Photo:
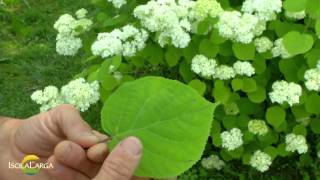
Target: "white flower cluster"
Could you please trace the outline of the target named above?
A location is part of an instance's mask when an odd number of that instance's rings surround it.
[[[293,152],[297,151],[300,154],[306,153],[308,150],[308,146],[305,137],[301,135],[296,135],[292,133],[287,135],[286,135],[285,139],[286,147],[286,151]]]
[[[229,131],[225,131],[221,133],[222,145],[222,147],[227,149],[229,151],[233,150],[239,147],[243,144],[243,135],[240,129],[236,128],[234,128]]]
[[[236,74],[240,75],[244,75],[249,77],[255,74],[255,70],[251,63],[247,62],[248,61],[242,62],[243,61],[238,61],[234,63],[233,66],[234,69]]]
[[[318,64],[316,68],[310,69],[305,72],[304,77],[306,80],[305,85],[308,90],[312,91],[312,90],[316,91],[320,91],[320,61],[318,61]]]
[[[255,36],[261,35],[261,34],[265,29],[265,23],[261,21],[255,16],[247,13],[243,14],[237,11],[225,11],[219,16],[219,20],[216,26],[218,29],[220,35],[225,38],[230,39],[234,41],[242,43],[247,44],[251,42]]]
[[[293,55],[290,55],[290,54],[284,46],[283,41],[283,39],[281,38],[279,39],[278,39],[274,42],[274,46],[271,51],[273,55],[273,57],[277,57],[280,56],[285,59],[288,58],[289,58]]]
[[[280,13],[281,11],[282,5],[282,1],[280,0],[245,0],[245,1],[242,6],[242,10],[243,12],[256,15],[260,20],[264,21],[268,21],[276,19],[276,13]]]
[[[114,7],[119,8],[120,8],[128,2],[125,0],[106,0],[111,3],[112,3]]]
[[[46,87],[43,91],[41,90],[36,91],[31,95],[31,99],[41,106],[39,111],[43,112],[47,111],[61,104],[72,104],[78,109],[83,112],[87,110],[90,106],[90,105],[94,104],[98,101],[100,97],[99,90],[99,85],[97,81],[91,83],[87,83],[84,78],[80,78],[70,82],[66,85],[62,87],[60,93],[58,88],[54,86],[50,86]]]
[[[262,53],[264,53],[271,49],[273,47],[273,43],[268,37],[262,36],[264,37],[256,38],[254,41],[254,43],[256,47],[257,52]]]
[[[57,87],[53,86],[47,86],[43,91],[41,90],[36,91],[31,95],[31,99],[38,104],[41,105],[40,110],[40,112],[44,112],[47,111],[52,108],[64,103],[64,102],[61,96]]]
[[[227,80],[234,78],[236,75],[236,74],[233,68],[229,66],[225,65],[219,65],[221,66],[217,66],[217,69],[216,67],[215,72],[213,76],[214,79]]]
[[[210,17],[214,18],[220,15],[223,11],[222,7],[221,7],[220,3],[215,0],[197,0],[196,3],[194,12],[195,14],[195,18],[199,21],[201,21],[208,17]]]
[[[302,89],[300,85],[292,82],[289,83],[283,80],[279,81],[277,81],[273,83],[272,88],[272,92],[269,93],[269,97],[270,97],[272,103],[276,102],[277,103],[282,104],[286,102],[291,106],[292,106],[295,104],[299,103],[299,99],[302,94]]]
[[[56,50],[58,54],[68,56],[74,56],[82,46],[82,40],[78,37],[77,36],[90,29],[92,22],[90,19],[85,18],[87,13],[88,13],[87,10],[82,8],[82,9],[77,10],[76,15],[78,19],[75,19],[72,15],[68,14],[65,14],[59,17],[59,19],[55,22],[54,27],[58,32],[56,45]]]
[[[272,163],[272,159],[268,154],[263,152],[259,150],[258,150],[254,152],[254,153],[251,157],[250,161],[250,165],[258,170],[258,171],[263,172],[267,171]]]
[[[82,8],[78,10],[77,10],[75,14],[78,19],[82,19],[86,17],[88,13],[88,11],[86,9]]]
[[[192,60],[192,62],[191,67],[192,71],[201,76],[206,78],[210,78],[214,76],[217,65],[217,63],[215,59],[209,59],[206,57],[202,55],[196,55]]]
[[[158,36],[158,43],[163,47],[171,42],[175,47],[179,48],[183,48],[187,47],[191,39],[189,32],[191,31],[192,26],[192,22],[195,17],[194,13],[195,1],[187,0],[180,0],[177,2],[174,0],[152,0],[147,3],[148,4],[137,6],[134,11],[134,16],[140,20],[142,25],[147,29],[152,32],[157,32]]]
[[[244,62],[238,61],[232,65],[234,66],[232,67],[225,65],[217,65],[217,61],[214,59],[209,59],[203,55],[196,55],[192,60],[192,62],[191,67],[192,71],[201,76],[208,79],[212,78],[217,79],[226,80],[234,78],[236,75],[240,75],[251,76],[255,74],[255,70],[253,66],[248,62]]]
[[[214,169],[221,170],[225,165],[224,161],[220,159],[217,155],[210,155],[209,157],[205,158],[204,157],[201,161],[202,168],[203,167],[207,169]]]
[[[248,128],[249,132],[254,133],[252,134],[264,135],[268,133],[268,127],[265,122],[266,121],[260,120],[250,120],[248,124]]]
[[[285,16],[290,19],[296,20],[300,20],[305,18],[306,17],[306,13],[303,9],[303,11],[295,12],[291,12],[287,11],[285,12]]]
[[[121,55],[129,57],[134,56],[136,53],[144,48],[146,44],[144,43],[147,41],[148,37],[148,33],[143,29],[138,29],[131,25],[126,25],[120,29],[116,29],[109,33],[99,33],[97,39],[92,45],[91,49],[93,54],[101,57],[104,58],[116,55]]]

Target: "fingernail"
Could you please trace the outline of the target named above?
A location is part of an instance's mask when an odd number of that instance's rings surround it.
[[[97,137],[97,136],[93,134],[88,132],[85,132],[81,135],[88,139],[90,139],[90,141],[98,142],[99,141],[99,137]]]
[[[139,155],[141,153],[142,145],[139,139],[138,139],[134,137],[129,137],[127,138],[123,141],[122,142],[120,145],[124,148],[124,150],[133,155]]]

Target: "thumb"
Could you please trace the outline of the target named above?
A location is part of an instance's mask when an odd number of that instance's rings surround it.
[[[99,173],[97,175],[93,180],[130,180],[134,172],[137,167],[142,155],[142,145],[139,139],[138,139],[134,137],[128,137],[128,138],[124,140],[119,144],[117,145],[104,162],[101,168]]]

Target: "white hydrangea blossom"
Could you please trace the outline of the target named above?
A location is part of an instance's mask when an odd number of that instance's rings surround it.
[[[260,120],[250,120],[248,124],[248,128],[249,132],[254,133],[252,134],[264,135],[268,133],[268,127],[265,122],[266,121]]]
[[[88,11],[86,9],[82,8],[78,10],[77,10],[75,14],[78,19],[80,19],[85,18],[88,13]]]
[[[234,78],[236,75],[235,70],[233,68],[226,65],[221,65],[216,67],[215,72],[213,76],[213,78],[223,80],[228,80]]]
[[[297,135],[292,133],[287,135],[286,135],[285,139],[286,147],[286,151],[293,152],[297,151],[300,154],[306,153],[308,150],[308,146],[305,137],[301,135]]]
[[[262,36],[264,37],[256,38],[254,41],[254,43],[256,47],[257,52],[262,53],[264,53],[271,49],[273,47],[273,43],[268,37]]]
[[[222,7],[221,7],[220,3],[215,0],[198,0],[197,2],[196,0],[195,11],[194,9],[195,14],[195,18],[199,21],[201,21],[208,17],[210,17],[214,18],[220,15],[223,11]]]
[[[242,9],[241,9],[243,12],[256,15],[260,20],[264,21],[268,21],[276,19],[276,14],[281,12],[282,5],[282,1],[280,0],[245,0],[242,6]]]
[[[109,33],[99,33],[97,39],[92,45],[91,49],[93,54],[104,58],[116,55],[121,55],[129,57],[134,56],[136,53],[144,48],[146,44],[144,43],[147,41],[148,37],[148,33],[143,29],[138,29],[131,25],[126,25],[120,29],[116,29]]]
[[[58,54],[67,56],[71,56],[75,55],[82,46],[82,41],[80,38],[76,37],[86,31],[88,31],[93,23],[90,19],[85,18],[88,12],[87,10],[82,8],[83,9],[79,9],[76,13],[78,20],[73,17],[73,16],[69,14],[65,14],[59,17],[59,19],[55,22],[54,27],[54,29],[58,32],[56,40],[57,40],[56,45],[56,50]]]
[[[203,167],[207,169],[214,169],[221,170],[225,165],[224,161],[219,158],[219,156],[215,155],[210,155],[209,157],[205,158],[204,157],[201,161],[202,168]]]
[[[305,72],[304,77],[306,81],[305,84],[306,88],[311,91],[313,90],[316,91],[320,91],[320,61],[318,61],[318,64],[316,68],[310,69]]]
[[[222,147],[227,149],[229,151],[233,150],[239,147],[243,144],[243,135],[240,129],[236,128],[234,128],[229,131],[225,131],[221,133],[222,145]]]
[[[259,19],[255,16],[250,14],[241,14],[240,12],[236,11],[225,11],[219,16],[219,20],[216,26],[218,29],[220,35],[225,38],[230,39],[234,41],[246,44],[250,43],[257,34],[258,33],[262,33],[256,30],[256,29],[258,25],[263,25],[259,23]]]
[[[291,56],[290,53],[286,50],[283,43],[283,39],[281,38],[279,39],[278,39],[274,42],[274,46],[271,51],[273,55],[273,57],[277,57],[280,56],[285,59],[288,58],[292,57]]]
[[[147,29],[152,32],[157,32],[159,35],[158,39],[158,43],[163,47],[171,42],[175,47],[179,48],[183,48],[187,47],[191,39],[189,32],[191,31],[191,25],[195,18],[194,11],[195,1],[187,0],[178,0],[178,3],[174,0],[158,0],[156,1],[152,0],[147,3],[148,4],[137,6],[134,11],[134,16],[140,20],[142,25]]]
[[[251,157],[250,161],[250,165],[258,170],[258,171],[263,172],[267,171],[272,163],[272,159],[268,154],[263,152],[259,150],[258,150],[254,152],[254,153]]]
[[[80,78],[70,82],[66,85],[61,88],[61,94],[63,98],[68,104],[72,104],[73,105],[81,111],[87,111],[91,104],[95,104],[99,99],[100,98],[99,89],[99,85],[97,81],[96,81],[92,83],[91,84],[86,82],[84,78]]]
[[[124,5],[128,3],[127,2],[126,0],[106,0],[111,3],[112,3],[115,8],[120,8]]]
[[[58,39],[57,38],[56,47],[56,52],[61,55],[68,56],[74,56],[82,46],[82,40],[79,38],[71,36],[64,36]]]
[[[201,76],[207,78],[211,78],[215,74],[215,70],[217,66],[217,63],[215,59],[209,59],[206,57],[202,55],[196,55],[192,60],[192,62],[191,67],[192,71]]]
[[[292,106],[295,104],[299,103],[299,99],[302,94],[302,89],[300,85],[292,82],[289,83],[283,80],[279,81],[277,81],[273,83],[272,88],[272,92],[269,93],[269,97],[270,97],[272,103],[277,103],[282,104],[286,102],[291,106]]]
[[[81,111],[86,111],[90,106],[90,105],[94,104],[98,101],[100,97],[99,90],[99,85],[97,81],[91,83],[87,83],[84,78],[80,78],[70,82],[66,85],[62,87],[60,93],[58,88],[54,86],[50,86],[46,87],[43,91],[39,90],[34,92],[31,96],[31,99],[41,106],[40,108],[40,112],[44,112],[49,110],[59,105],[64,104],[71,104]]]
[[[306,17],[306,13],[303,9],[303,11],[295,12],[291,12],[287,11],[285,12],[285,16],[290,19],[296,20],[300,20],[305,18]]]
[[[255,74],[255,69],[252,65],[251,63],[244,61],[246,62],[238,61],[233,64],[233,67],[236,74],[241,75],[249,76],[249,77]]]

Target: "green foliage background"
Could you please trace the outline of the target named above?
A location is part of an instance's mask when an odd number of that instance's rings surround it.
[[[270,24],[266,33],[270,37],[285,36],[284,41],[286,48],[296,56],[287,60],[277,59],[270,60],[270,54],[256,54],[253,44],[245,45],[219,39],[215,30],[208,35],[201,35],[208,30],[211,20],[202,25],[198,35],[194,37],[189,47],[181,50],[170,46],[162,50],[156,43],[150,41],[146,49],[135,58],[123,59],[119,62],[119,57],[112,58],[109,62],[98,58],[83,63],[89,56],[91,43],[95,39],[97,32],[108,31],[132,21],[132,17],[127,15],[135,6],[134,2],[120,12],[110,11],[111,6],[106,4],[104,0],[78,1],[48,0],[44,1],[34,0],[8,0],[5,7],[0,5],[0,115],[25,118],[38,112],[38,107],[30,101],[30,95],[33,91],[49,85],[62,86],[84,69],[88,69],[78,76],[88,76],[89,80],[99,80],[103,86],[102,101],[104,101],[114,89],[121,84],[109,78],[99,76],[99,72],[107,71],[110,62],[118,67],[120,72],[128,72],[124,78],[126,82],[146,75],[157,75],[182,81],[194,88],[208,99],[222,102],[224,106],[219,106],[215,114],[215,125],[210,139],[205,151],[204,156],[218,151],[225,161],[230,161],[222,171],[207,171],[197,165],[179,178],[188,180],[193,179],[317,179],[320,175],[320,162],[316,155],[320,141],[319,114],[320,108],[317,94],[308,92],[302,96],[302,104],[291,108],[287,106],[271,105],[266,95],[273,81],[280,79],[296,82],[303,82],[303,71],[314,66],[320,54],[319,40],[312,42],[310,38],[317,39],[315,34],[320,32],[320,23],[316,21],[320,13],[320,3],[316,0],[308,0],[307,8],[312,18],[296,22],[275,20]],[[61,14],[74,12],[81,7],[87,8],[96,23],[92,31],[86,35],[86,42],[84,50],[78,55],[73,58],[58,56],[55,51],[55,33],[52,25]],[[190,63],[193,56],[199,53],[212,57],[223,58],[227,64],[234,60],[234,56],[239,59],[251,61],[255,67],[257,75],[252,78],[236,78],[229,82],[200,80],[190,71]],[[245,146],[231,153],[221,150],[221,142],[218,135],[224,129],[230,129],[237,126],[244,130],[245,138]],[[296,154],[290,154],[284,151],[284,133],[293,132],[306,135],[309,146],[308,153],[300,156]],[[262,174],[247,165],[249,155],[258,147],[276,157],[269,171]],[[246,129],[247,122],[253,117],[266,120],[273,129],[266,137],[258,139],[249,134]],[[102,104],[98,104],[82,116],[95,128],[100,129],[100,111]],[[306,127],[296,123],[296,119],[309,118],[310,124]],[[231,2],[231,6],[239,6],[243,1],[237,0]],[[240,115],[233,115],[235,104],[239,107]],[[284,8],[293,9],[302,7],[298,5],[293,6],[289,3]],[[110,17],[120,13],[121,15],[115,19]],[[292,43],[299,39],[303,44]],[[225,4],[230,1],[221,0]],[[287,34],[290,30],[295,32]]]

